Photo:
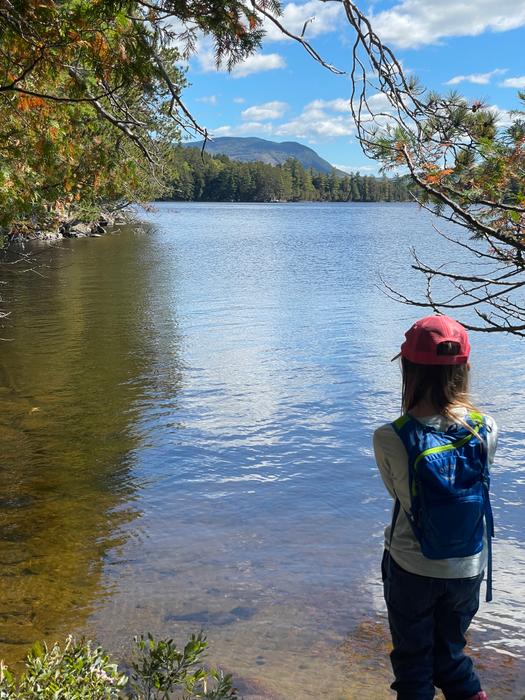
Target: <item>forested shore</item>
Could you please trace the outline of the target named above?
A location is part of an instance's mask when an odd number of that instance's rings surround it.
[[[291,158],[281,165],[272,165],[261,162],[240,162],[223,155],[210,155],[195,148],[178,146],[174,150],[172,167],[173,177],[166,196],[162,199],[182,201],[276,202],[281,201],[369,202],[380,201],[408,201],[412,199],[408,179],[401,177],[384,177],[364,176],[357,172],[341,177],[335,170],[330,174],[307,169],[297,160]]]

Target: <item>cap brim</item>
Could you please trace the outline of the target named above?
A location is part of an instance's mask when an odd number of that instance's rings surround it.
[[[402,354],[401,351],[391,359],[391,362],[399,358],[401,355]]]

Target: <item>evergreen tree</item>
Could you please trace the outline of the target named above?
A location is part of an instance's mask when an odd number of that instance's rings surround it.
[[[275,166],[256,161],[247,163],[234,161],[223,155],[212,156],[195,148],[174,147],[170,163],[172,173],[170,193],[173,199],[204,201],[250,201],[261,202],[284,201],[369,201],[388,200],[405,201],[411,197],[405,180],[399,177],[393,180],[386,178],[362,177],[358,174],[339,178],[334,170],[329,176],[305,168],[298,160],[290,159],[281,165]]]

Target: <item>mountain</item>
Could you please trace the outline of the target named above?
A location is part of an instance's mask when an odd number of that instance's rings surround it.
[[[243,162],[259,161],[273,165],[278,165],[289,159],[297,159],[307,170],[311,168],[318,172],[330,174],[334,171],[342,177],[348,174],[333,167],[330,163],[319,156],[313,149],[296,142],[285,142],[279,143],[255,137],[219,137],[207,142],[205,150],[209,155],[225,155],[231,159]],[[182,144],[187,147],[202,148],[203,141]]]

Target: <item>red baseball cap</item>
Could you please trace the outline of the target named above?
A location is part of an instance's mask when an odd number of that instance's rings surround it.
[[[454,365],[467,363],[470,351],[470,347],[466,330],[459,322],[445,315],[436,315],[426,317],[415,322],[405,334],[406,339],[401,346],[401,351],[392,360],[401,356],[413,363],[428,365]],[[458,344],[458,351],[454,354],[440,354],[438,350],[440,345],[445,342],[452,342]]]

